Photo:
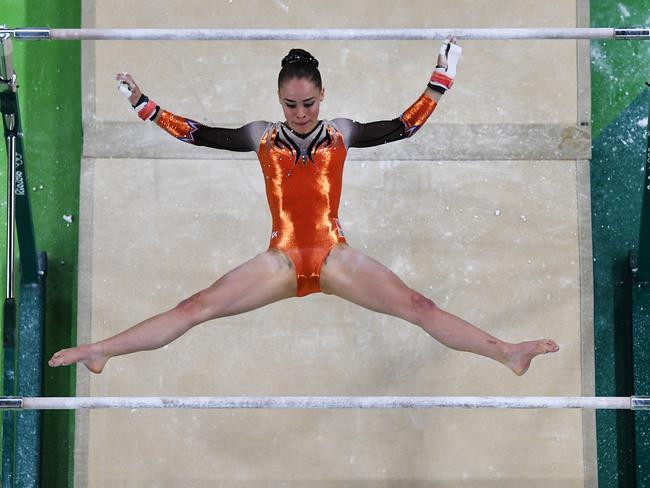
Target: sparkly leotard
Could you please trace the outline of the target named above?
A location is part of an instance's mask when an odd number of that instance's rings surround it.
[[[321,120],[309,134],[296,134],[285,123],[254,122],[238,129],[230,129],[207,127],[195,121],[161,110],[156,124],[178,139],[192,144],[236,151],[256,151],[261,165],[273,224],[269,248],[281,249],[292,260],[297,278],[297,297],[320,291],[320,268],[333,247],[346,242],[338,216],[344,163],[348,147],[369,147],[410,137],[419,129],[436,107],[436,101],[424,94],[397,119],[362,124],[348,119]]]

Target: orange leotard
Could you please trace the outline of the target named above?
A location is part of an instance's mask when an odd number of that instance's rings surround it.
[[[295,268],[297,283],[297,297],[320,291],[319,283],[320,267],[334,245],[346,242],[338,218],[338,210],[341,192],[343,168],[347,152],[341,133],[330,123],[320,121],[313,135],[311,151],[306,152],[290,145],[293,138],[287,127],[280,123],[270,126],[261,139],[258,154],[264,177],[267,198],[273,222],[269,248],[281,249],[289,256]]]
[[[348,119],[321,120],[309,134],[296,134],[285,123],[254,122],[238,129],[228,129],[209,127],[163,110],[157,120],[158,125],[178,139],[194,144],[238,151],[256,150],[264,177],[267,198],[272,218],[272,229],[269,248],[282,250],[291,260],[294,266],[297,280],[297,297],[320,291],[320,269],[331,249],[338,244],[346,242],[338,217],[344,163],[348,147],[368,147],[410,137],[420,128],[435,108],[436,101],[424,94],[397,119],[362,124]]]

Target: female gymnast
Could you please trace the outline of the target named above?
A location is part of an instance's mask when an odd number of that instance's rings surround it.
[[[441,97],[452,86],[461,50],[454,39],[449,39],[441,46],[436,67],[425,91],[401,116],[392,120],[361,123],[347,119],[319,120],[319,105],[325,95],[316,59],[302,49],[292,49],[283,60],[278,79],[278,94],[285,118],[284,122],[253,122],[236,129],[209,127],[190,119],[170,113],[145,96],[129,74],[116,75],[121,90],[126,92],[132,105],[142,119],[152,121],[177,139],[192,144],[234,151],[257,151],[273,221],[269,249],[227,273],[209,287],[182,301],[172,309],[148,319],[106,340],[59,351],[48,362],[55,367],[81,362],[92,372],[101,373],[109,359],[115,356],[160,348],[170,343],[197,325],[213,319],[243,313],[286,298],[320,292],[335,295],[371,310],[398,317],[419,326],[435,339],[450,348],[482,355],[500,362],[518,375],[525,374],[534,356],[558,351],[558,344],[547,339],[517,343],[504,342],[438,307],[433,301],[407,286],[383,265],[346,244],[338,213],[344,161],[349,148],[374,146],[407,138],[413,135],[432,113]]]

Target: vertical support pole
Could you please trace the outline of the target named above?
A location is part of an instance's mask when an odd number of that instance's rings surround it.
[[[16,76],[13,69],[10,39],[0,36],[0,106],[8,152],[8,180],[7,297],[5,305],[5,395],[41,396],[43,389],[43,344],[45,305],[46,253],[37,253],[29,198],[20,115],[18,103]],[[41,412],[21,412],[5,413],[3,419],[3,487],[36,488],[40,487],[41,433]],[[18,315],[18,327],[15,326],[14,275],[14,225],[20,248],[20,281]]]
[[[15,191],[16,157],[16,141],[17,135],[16,118],[15,114],[9,113],[3,113],[5,126],[6,138],[6,142],[8,150],[7,161],[7,216],[6,220],[7,224],[6,261],[6,299],[13,301],[15,298],[15,272],[14,268],[15,256],[14,250],[15,236]]]
[[[13,269],[14,259],[13,253],[14,211],[15,196],[14,187],[16,148],[17,122],[11,99],[16,90],[15,75],[12,63],[10,38],[3,36],[0,40],[0,108],[2,114],[2,120],[7,148],[7,204],[6,291],[3,312],[3,382],[4,394],[14,395],[15,375],[15,344],[16,316]],[[2,421],[3,434],[2,439],[2,486],[8,488],[13,486],[13,481],[15,453],[15,413],[10,411],[4,411]]]
[[[23,141],[17,91],[17,83],[12,61],[12,46],[10,37],[0,37],[0,109],[2,113],[5,136],[9,148],[10,142],[13,147],[14,167],[11,171],[14,176],[13,192],[10,198],[14,204],[13,209],[15,226],[19,239],[21,270],[22,279],[32,283],[38,283],[38,262],[31,207],[27,190],[28,186],[25,164]],[[11,270],[15,266],[11,262]],[[13,248],[13,239],[11,244]]]

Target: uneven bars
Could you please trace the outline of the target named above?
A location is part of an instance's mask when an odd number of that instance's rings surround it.
[[[67,410],[90,409],[406,409],[459,408],[475,409],[481,408],[520,409],[601,409],[650,410],[650,397],[643,396],[621,397],[563,397],[559,396],[513,397],[448,396],[428,397],[408,397],[384,396],[362,397],[328,396],[283,396],[273,397],[233,396],[231,397],[0,397],[0,409],[21,410]]]
[[[645,40],[650,39],[650,26],[639,28],[503,28],[485,29],[441,28],[431,29],[425,28],[403,29],[99,29],[83,28],[79,29],[35,28],[0,28],[0,34],[8,33],[17,39],[26,40],[256,40],[439,40],[451,35],[463,40],[564,39],[596,39]]]

